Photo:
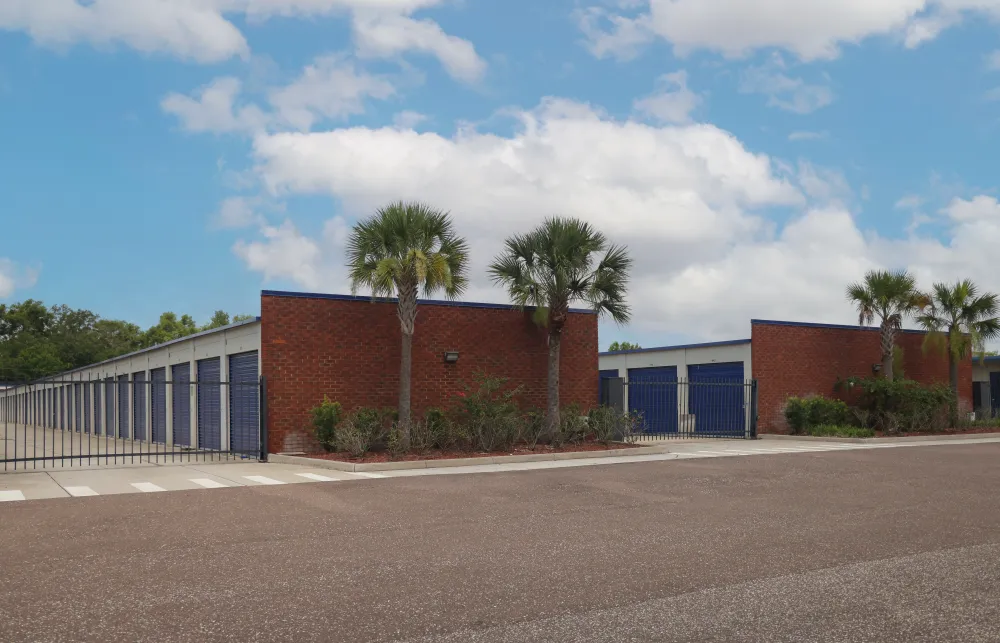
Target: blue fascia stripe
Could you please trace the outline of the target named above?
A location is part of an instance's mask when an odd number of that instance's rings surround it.
[[[611,351],[599,353],[599,356],[607,356],[635,354],[676,350],[706,348],[751,344],[751,339],[740,339],[715,342],[679,345],[648,348],[622,351]]]
[[[285,291],[263,290],[261,296],[293,298],[320,299],[348,301],[356,301],[374,303],[396,303],[397,298],[375,298],[368,296],[358,296],[337,294],[296,292]],[[520,310],[519,307],[509,304],[502,304],[440,300],[424,299],[418,299],[418,304],[423,305],[445,306],[452,307],[509,310]],[[584,314],[596,314],[595,310],[587,309],[571,308],[568,312]],[[525,307],[525,310],[534,310],[534,307]]]

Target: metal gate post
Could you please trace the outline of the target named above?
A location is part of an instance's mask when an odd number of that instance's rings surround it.
[[[259,442],[260,446],[259,457],[259,462],[267,462],[268,454],[268,427],[267,404],[267,390],[266,377],[261,375],[259,384],[260,388],[259,393],[259,413],[260,435]]]

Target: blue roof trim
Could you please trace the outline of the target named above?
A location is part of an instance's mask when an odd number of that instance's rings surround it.
[[[1000,364],[1000,356],[988,356],[982,359],[978,357],[974,356],[973,359],[974,364],[980,364],[984,362],[990,364],[996,363]]]
[[[800,327],[829,329],[850,330],[879,331],[879,327],[872,327],[856,325],[830,324],[822,323],[800,322],[769,320],[751,319],[751,325],[770,325]],[[926,334],[926,331],[911,329],[902,329],[902,333],[919,334]]]
[[[369,296],[358,296],[337,294],[296,292],[285,291],[263,290],[261,296],[267,296],[293,298],[322,299],[348,301],[378,302],[383,303],[396,303],[396,298],[373,298]],[[468,308],[499,309],[504,310],[520,310],[517,306],[506,304],[423,299],[419,299],[418,303],[422,305],[429,305]],[[569,312],[585,314],[597,314],[591,309],[570,308]],[[534,307],[526,307],[530,310]]]
[[[122,355],[99,362],[35,380],[37,382],[43,382],[59,378],[60,376],[91,369],[103,365],[108,364],[133,357],[179,343],[220,332],[237,328],[251,324],[258,323],[262,320],[260,316],[256,316],[255,318],[196,333],[180,338],[159,344],[143,349]]]
[[[609,351],[599,353],[599,356],[608,356],[657,352],[673,350],[692,349],[718,347],[751,344],[751,339],[740,339],[714,342],[679,345],[630,350],[622,351]]]

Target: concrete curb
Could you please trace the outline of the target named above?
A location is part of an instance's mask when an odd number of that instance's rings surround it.
[[[806,441],[826,442],[871,444],[875,443],[886,444],[901,444],[934,441],[964,440],[975,439],[1000,439],[1000,433],[968,433],[964,434],[931,435],[890,438],[848,438],[766,434],[758,435],[761,440],[769,440]]]
[[[555,461],[633,456],[657,455],[670,452],[665,446],[641,447],[600,451],[569,452],[546,454],[534,454],[510,456],[488,456],[484,457],[371,463],[357,463],[279,454],[268,455],[268,463],[290,464],[349,472],[371,472],[485,465],[532,462]]]

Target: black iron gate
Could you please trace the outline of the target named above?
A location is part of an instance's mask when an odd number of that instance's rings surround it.
[[[249,460],[267,461],[266,386],[264,378],[226,382],[137,378],[123,375],[99,380],[47,380],[0,389],[1,471],[123,464]],[[201,397],[214,400],[238,399],[240,403],[235,412],[231,405],[212,415],[198,414]],[[154,404],[160,397],[174,401],[170,404]],[[205,441],[204,435],[218,435],[219,440]],[[247,405],[253,405],[256,412],[246,413]],[[150,426],[158,429],[153,431],[139,430]]]
[[[757,403],[757,381],[705,380],[692,381],[683,378],[671,379],[612,378],[601,378],[601,403],[628,413],[631,419],[635,438],[641,440],[689,438],[755,439],[757,435],[758,408]]]

